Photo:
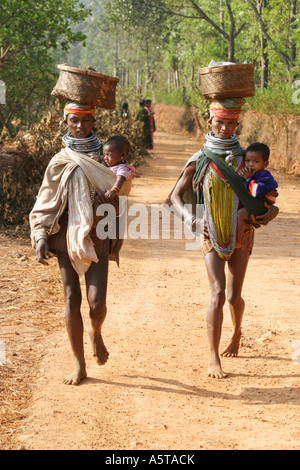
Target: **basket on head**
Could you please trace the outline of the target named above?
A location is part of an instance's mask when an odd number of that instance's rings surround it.
[[[197,86],[200,86],[200,81],[201,83],[202,93],[205,99],[210,100],[221,100],[226,98],[241,97],[247,97],[254,96],[255,92],[254,77],[254,68],[253,64],[234,64],[230,65],[222,65],[206,67],[199,69]]]
[[[81,103],[105,109],[114,110],[116,105],[115,101],[116,87],[119,81],[119,77],[113,77],[101,74],[90,67],[84,69],[71,67],[65,64],[60,64],[56,67],[61,71],[57,82],[51,93],[51,95],[58,98]]]

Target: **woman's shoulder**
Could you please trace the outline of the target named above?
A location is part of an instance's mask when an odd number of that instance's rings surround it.
[[[196,166],[197,160],[193,160],[189,159],[184,168],[182,172],[182,178],[185,180],[192,180],[193,177],[196,171]]]
[[[199,150],[190,157],[187,161],[184,168],[185,169],[189,167],[196,168],[196,164],[198,159],[202,154],[202,150]]]
[[[51,173],[57,171],[57,167],[63,166],[67,164],[70,160],[65,149],[61,149],[60,151],[53,155],[49,162],[47,166],[47,170],[48,172],[50,171]]]

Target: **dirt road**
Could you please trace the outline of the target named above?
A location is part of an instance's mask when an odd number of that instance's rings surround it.
[[[63,323],[63,298],[55,259],[48,268],[36,265],[29,243],[20,244],[3,235],[1,239],[2,272],[1,288],[10,283],[10,291],[5,290],[7,316],[1,316],[4,327],[0,336],[8,344],[6,369],[11,374],[8,390],[29,395],[23,403],[21,424],[6,433],[13,438],[14,448],[55,450],[66,449],[150,450],[231,449],[299,449],[300,435],[299,421],[300,333],[299,328],[300,180],[276,173],[280,191],[280,215],[271,224],[256,231],[256,240],[245,283],[244,296],[246,303],[242,343],[239,358],[223,358],[223,366],[229,377],[223,381],[206,377],[209,351],[205,319],[209,296],[204,263],[200,253],[185,249],[186,240],[125,240],[119,269],[114,263],[110,267],[108,298],[108,313],[103,333],[110,355],[108,363],[100,368],[94,363],[87,334],[85,338],[88,376],[78,387],[61,384],[62,377],[73,369],[73,360]],[[147,166],[141,168],[132,190],[130,203],[160,204],[173,186],[185,161],[199,146],[199,142],[156,132],[155,158],[147,160]],[[226,345],[231,333],[229,311],[226,306],[221,346]],[[85,300],[83,311],[86,327],[89,321]]]

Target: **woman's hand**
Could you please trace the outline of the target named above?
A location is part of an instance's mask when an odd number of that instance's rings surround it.
[[[40,238],[42,239],[39,239],[36,245],[36,260],[42,264],[46,265],[50,264],[45,260],[49,259],[49,249],[47,241],[45,238]]]
[[[97,208],[99,204],[103,204],[111,202],[106,198],[106,196],[105,195],[107,191],[105,190],[101,193],[97,193],[95,197],[94,201],[96,208]]]

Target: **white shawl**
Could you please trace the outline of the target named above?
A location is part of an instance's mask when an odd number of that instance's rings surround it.
[[[48,236],[57,233],[60,228],[58,222],[68,202],[68,220],[67,239],[68,253],[73,266],[79,275],[83,275],[93,261],[99,262],[91,239],[89,235],[93,222],[93,210],[90,197],[90,193],[87,178],[98,193],[109,189],[114,185],[116,177],[111,170],[83,153],[75,152],[67,147],[53,157],[46,170],[43,182],[38,194],[36,202],[29,216],[31,231],[32,244],[35,248],[35,240],[38,235]]]

